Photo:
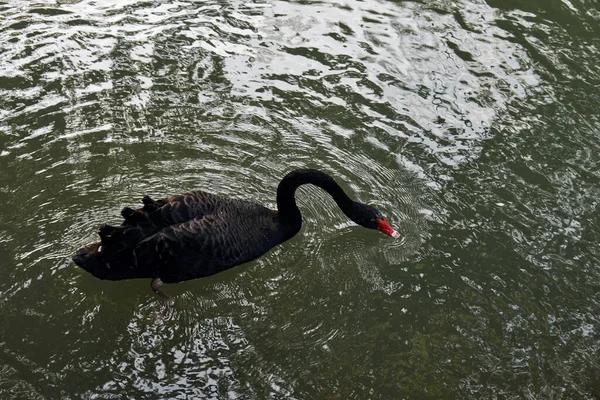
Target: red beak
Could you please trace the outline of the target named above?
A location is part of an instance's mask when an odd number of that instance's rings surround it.
[[[385,234],[394,238],[399,238],[400,236],[399,232],[395,230],[383,219],[377,219],[376,221],[378,225],[378,230]]]

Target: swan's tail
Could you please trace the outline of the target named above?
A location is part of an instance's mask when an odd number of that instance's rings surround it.
[[[146,214],[125,207],[121,213],[125,219],[124,225],[118,226],[105,225],[98,230],[101,241],[82,248],[74,255],[73,260],[76,264],[98,278],[108,280],[115,280],[150,277],[154,277],[154,271],[151,270],[151,266],[137,264],[135,248],[140,241],[156,233],[157,227],[151,223]]]

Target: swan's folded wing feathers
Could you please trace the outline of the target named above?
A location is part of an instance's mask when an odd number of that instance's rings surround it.
[[[238,264],[243,261],[241,249],[235,252],[235,248],[244,242],[243,238],[239,238],[238,231],[226,221],[214,216],[206,216],[166,227],[159,232],[141,242],[136,249],[136,255],[138,262],[154,266],[156,275],[166,282],[171,282],[189,279],[193,277],[207,276]]]
[[[196,218],[212,215],[216,215],[220,212],[228,213],[231,209],[238,209],[248,207],[251,203],[235,199],[224,198],[214,194],[201,191],[193,191],[180,195],[172,196],[158,200],[153,200],[146,195],[143,200],[145,206],[139,210],[147,214],[155,225],[165,227],[175,224],[190,221]]]

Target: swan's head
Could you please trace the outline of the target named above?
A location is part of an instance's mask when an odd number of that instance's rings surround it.
[[[378,210],[371,206],[358,202],[354,202],[351,219],[358,224],[364,227],[378,230],[385,234],[394,238],[399,238],[400,236],[399,232],[393,229]]]

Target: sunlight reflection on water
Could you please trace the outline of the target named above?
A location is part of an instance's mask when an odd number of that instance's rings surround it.
[[[205,397],[220,398],[450,398],[591,396],[597,343],[598,222],[598,95],[593,83],[597,78],[597,13],[581,2],[519,5],[522,9],[482,2],[351,2],[77,1],[17,1],[0,4],[4,18],[0,23],[0,201],[10,206],[0,209],[0,250],[10,261],[0,272],[0,325],[0,393],[18,393],[25,398]],[[377,206],[403,237],[395,241],[349,223],[326,193],[311,187],[298,190],[305,223],[300,235],[257,261],[218,276],[168,287],[178,302],[170,311],[154,298],[147,282],[101,282],[77,269],[68,259],[74,250],[94,239],[98,225],[117,222],[120,208],[139,204],[144,194],[158,197],[198,188],[275,207],[277,181],[292,168],[309,166],[330,172],[354,198]]]

